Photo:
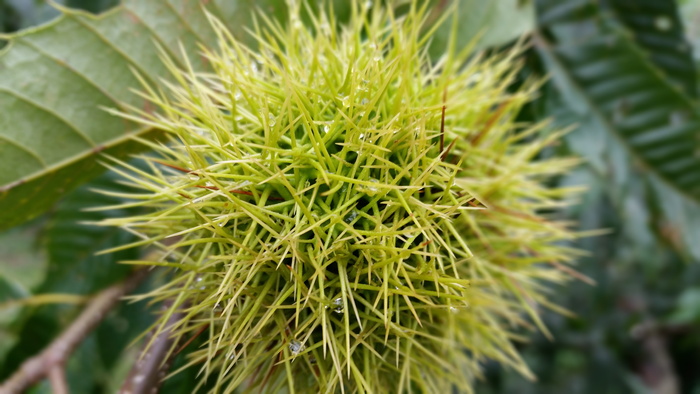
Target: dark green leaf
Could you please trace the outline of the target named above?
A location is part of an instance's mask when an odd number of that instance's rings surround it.
[[[66,0],[65,5],[72,8],[76,8],[91,12],[96,14],[104,11],[115,6],[119,3],[119,0]]]
[[[549,67],[560,90],[567,99],[571,108],[581,116],[595,118],[606,131],[624,143],[635,160],[678,191],[696,200],[700,200],[700,160],[697,156],[697,133],[700,128],[700,113],[696,104],[685,92],[694,89],[694,84],[682,90],[665,76],[673,72],[666,53],[652,55],[649,51],[655,48],[648,42],[658,33],[657,40],[671,40],[664,26],[646,34],[646,44],[642,46],[624,23],[598,1],[558,0],[538,0],[537,9],[540,22],[548,28],[536,42],[537,48]],[[662,14],[650,12],[659,8],[650,6],[625,9],[627,21],[641,18],[655,18]],[[675,83],[692,83],[680,74]],[[681,36],[677,44],[686,44]],[[669,15],[667,23],[674,23]],[[669,66],[660,69],[659,64]]]
[[[661,70],[669,80],[690,97],[697,98],[697,80],[696,71],[691,52],[691,47],[686,40],[678,8],[674,1],[639,0],[635,1],[619,0],[608,0],[610,9],[614,14],[632,34],[638,45],[649,54],[651,61]]]

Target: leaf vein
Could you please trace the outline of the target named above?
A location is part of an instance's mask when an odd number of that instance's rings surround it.
[[[80,137],[92,147],[96,146],[96,143],[85,133],[67,119],[63,117],[53,110],[29,97],[25,96],[14,90],[6,87],[0,86],[0,92],[5,92],[18,99],[50,115],[68,127],[72,132]]]
[[[203,44],[208,41],[199,35],[185,18],[179,13],[175,7],[170,1],[171,0],[166,0],[165,3],[172,11],[182,23],[186,30],[190,31],[199,43]]]
[[[109,48],[122,57],[126,62],[132,66],[145,78],[149,79],[153,85],[158,85],[153,79],[149,73],[134,59],[121,50],[113,43],[106,37],[97,30],[88,24],[84,22],[81,18],[76,15],[70,14],[65,14],[71,17],[75,20],[83,27],[97,37],[100,41],[104,42],[107,46]]]
[[[93,87],[117,106],[122,107],[121,103],[114,97],[96,83],[90,79],[84,74],[81,73],[69,64],[61,59],[60,59],[45,51],[30,41],[21,39],[25,37],[18,37],[17,40],[30,47],[36,51],[36,52],[50,60],[51,60],[60,66],[65,68],[86,82]]]
[[[40,163],[44,168],[48,168],[47,163],[41,158],[39,154],[28,147],[23,145],[20,143],[7,137],[6,135],[0,134],[0,139],[5,141],[14,146],[27,153]]]

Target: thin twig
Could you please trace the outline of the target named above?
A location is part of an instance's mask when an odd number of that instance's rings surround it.
[[[443,103],[441,113],[440,139],[440,152],[441,154],[444,150],[444,142],[445,142],[444,138],[445,126],[446,104],[447,92],[447,88],[445,88],[443,94]]]
[[[171,351],[176,344],[175,340],[172,336],[171,328],[183,318],[184,313],[180,312],[175,312],[169,318],[164,329],[160,330],[156,328],[150,333],[149,338],[145,339],[146,346],[142,352],[139,359],[132,367],[119,392],[121,394],[148,394],[157,392],[163,380],[166,375],[175,354]],[[166,301],[162,307],[165,311],[170,308],[172,303]],[[154,332],[158,332],[156,338],[151,340]]]
[[[53,394],[69,394],[68,386],[66,381],[64,369],[63,365],[56,365],[51,368],[48,375]]]
[[[63,376],[63,365],[74,350],[82,341],[102,320],[109,310],[119,301],[121,297],[134,289],[147,276],[147,270],[139,269],[123,282],[110,287],[97,294],[73,323],[62,332],[50,345],[37,355],[25,361],[14,374],[7,379],[0,387],[0,394],[15,394],[23,392],[42,379],[50,376],[52,384],[60,385],[62,380],[64,385],[66,380]]]

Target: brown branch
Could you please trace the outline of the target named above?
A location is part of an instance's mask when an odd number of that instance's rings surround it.
[[[180,312],[176,312],[170,316],[165,326],[162,330],[158,330],[158,327],[152,330],[145,342],[146,344],[139,359],[132,367],[119,392],[121,394],[148,394],[157,392],[161,384],[169,369],[175,354],[171,351],[176,345],[175,340],[171,335],[171,327],[182,319],[185,313]],[[166,301],[162,307],[163,311],[169,309],[173,304]],[[154,332],[157,332],[157,337],[153,339]]]
[[[61,393],[61,388],[68,392],[63,374],[63,367],[69,356],[82,341],[102,320],[108,311],[117,304],[121,297],[131,291],[146,277],[147,273],[146,269],[139,269],[123,282],[112,286],[97,294],[73,323],[64,330],[50,345],[37,355],[25,361],[14,374],[7,379],[0,387],[0,394],[14,394],[23,392],[43,378],[49,377],[56,393]]]

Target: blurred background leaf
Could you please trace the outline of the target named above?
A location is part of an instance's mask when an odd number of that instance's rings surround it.
[[[535,13],[533,1],[511,0],[467,0],[459,1],[456,15],[448,14],[450,1],[434,1],[433,17],[436,19],[447,15],[446,23],[438,29],[430,49],[431,55],[437,57],[445,51],[450,34],[453,18],[457,18],[457,49],[473,43],[477,49],[484,49],[505,44],[535,29]]]
[[[579,282],[565,289],[552,289],[558,301],[578,315],[570,319],[547,312],[545,319],[556,340],[552,342],[540,336],[520,348],[538,377],[538,382],[526,382],[519,376],[494,365],[489,366],[486,380],[476,392],[493,393],[699,393],[700,383],[697,368],[700,340],[698,322],[693,320],[700,305],[695,292],[699,278],[700,211],[697,199],[698,161],[697,54],[689,43],[698,42],[694,25],[686,32],[682,23],[697,17],[684,11],[698,8],[700,2],[599,0],[537,0],[538,36],[526,62],[528,75],[552,75],[552,80],[541,89],[541,97],[526,116],[536,119],[552,117],[557,127],[575,126],[554,154],[576,154],[585,158],[585,165],[559,182],[563,184],[586,184],[589,188],[581,204],[572,208],[567,216],[578,221],[582,229],[609,228],[611,234],[582,240],[577,245],[591,254],[577,264],[581,271],[598,282],[594,288]]]
[[[110,205],[120,202],[116,198],[94,193],[93,188],[125,191],[125,186],[119,186],[114,174],[105,174],[71,193],[46,217],[42,232],[38,237],[40,244],[34,244],[22,254],[17,251],[9,257],[17,255],[29,262],[24,268],[36,267],[36,262],[42,261],[34,251],[40,250],[39,254],[46,256],[46,273],[43,278],[40,271],[31,276],[19,270],[12,270],[18,277],[17,282],[25,282],[27,286],[24,291],[19,285],[14,287],[22,298],[42,294],[65,294],[90,295],[114,283],[124,280],[131,270],[130,266],[118,264],[121,260],[138,259],[140,251],[135,249],[104,255],[94,255],[98,251],[133,241],[133,236],[116,228],[96,227],[84,223],[127,214],[125,210],[118,209],[96,212],[84,211],[89,207]],[[142,304],[123,304],[111,312],[104,322],[81,344],[68,363],[66,370],[68,382],[73,392],[103,392],[121,355],[126,352],[129,343],[148,326],[151,320],[150,311]],[[3,324],[8,335],[16,340],[4,355],[0,352],[0,381],[12,373],[21,362],[40,351],[77,316],[83,306],[70,304],[52,304],[9,309],[14,315],[12,320]],[[13,231],[0,237],[1,242],[14,242]],[[0,290],[9,287],[0,282]],[[94,379],[84,379],[89,375]]]
[[[677,8],[672,1],[641,0],[633,2],[622,0],[592,2],[575,0],[538,0],[536,4],[541,32],[537,37],[535,44],[553,78],[558,91],[566,102],[567,108],[582,118],[592,118],[593,127],[610,135],[609,139],[618,139],[628,152],[624,162],[631,161],[643,171],[652,174],[682,194],[696,201],[700,201],[700,158],[696,155],[698,144],[695,136],[700,125],[700,115],[696,101],[696,81],[690,46],[683,35]],[[571,148],[585,156],[588,152],[571,143]]]

